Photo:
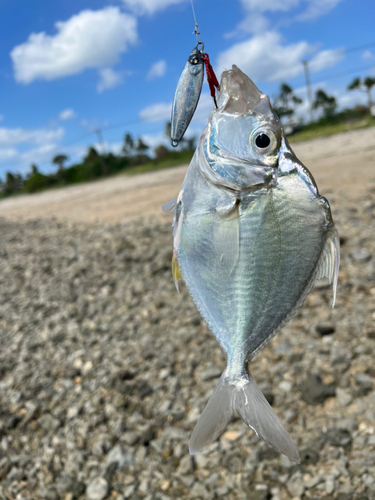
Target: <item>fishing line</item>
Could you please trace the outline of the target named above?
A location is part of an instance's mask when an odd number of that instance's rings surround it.
[[[200,51],[202,55],[202,59],[205,65],[207,80],[210,90],[211,97],[213,98],[215,106],[217,109],[216,93],[216,89],[220,91],[220,86],[218,82],[217,78],[212,67],[210,63],[209,55],[203,52],[204,50],[204,44],[201,39],[193,1],[194,0],[190,0],[191,5],[192,9],[195,26],[194,32],[192,33],[196,35],[197,43],[197,49],[200,44],[202,47]]]
[[[189,0],[191,1],[191,4],[193,15],[195,26],[193,33],[194,34],[196,35],[197,43],[198,44],[202,44],[202,41],[201,41],[199,29],[197,21],[194,7],[193,0]]]

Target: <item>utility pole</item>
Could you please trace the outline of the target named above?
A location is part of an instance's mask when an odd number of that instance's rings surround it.
[[[99,145],[100,143],[102,154],[106,154],[106,150],[104,141],[101,129],[99,128],[98,127],[95,131],[96,135],[97,134]],[[108,175],[108,168],[103,159],[102,157],[101,162],[101,170],[102,176],[104,176]]]
[[[308,62],[309,61],[306,60],[302,61],[302,62],[304,66],[305,77],[307,93],[309,106],[310,120],[312,123],[313,121],[313,115],[312,98],[312,94],[310,78],[309,71]]]
[[[98,143],[100,144],[102,152],[102,154],[106,154],[106,150],[104,141],[101,129],[97,128],[95,131],[95,132],[97,135],[98,139]]]

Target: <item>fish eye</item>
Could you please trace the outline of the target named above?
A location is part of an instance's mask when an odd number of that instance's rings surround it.
[[[256,146],[260,149],[263,149],[268,147],[271,141],[270,140],[269,136],[263,133],[260,133],[260,134],[256,136],[255,141]]]
[[[262,128],[255,131],[252,135],[250,141],[256,153],[261,154],[270,154],[274,153],[275,149],[277,148],[278,142],[275,135],[273,131],[267,128],[267,129]]]

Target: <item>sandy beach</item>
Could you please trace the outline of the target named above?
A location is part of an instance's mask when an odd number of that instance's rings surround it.
[[[0,216],[18,220],[24,220],[42,217],[93,223],[113,223],[124,222],[142,216],[157,216],[166,221],[168,217],[163,215],[160,208],[166,201],[177,195],[185,174],[187,165],[165,170],[130,176],[122,175],[95,182],[76,185],[35,194],[9,198],[0,201]],[[351,198],[360,196],[375,177],[375,128],[369,128],[296,144],[293,148],[298,158],[312,173],[318,185],[321,194],[344,193]]]

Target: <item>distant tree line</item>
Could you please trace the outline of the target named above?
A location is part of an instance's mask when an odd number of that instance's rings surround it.
[[[50,173],[42,173],[36,164],[32,164],[28,173],[23,177],[18,173],[6,172],[4,180],[0,179],[0,198],[18,193],[32,193],[49,188],[88,181],[126,171],[126,170],[143,164],[150,163],[150,169],[155,168],[162,162],[168,160],[177,164],[182,161],[189,161],[195,148],[196,137],[180,141],[181,147],[177,151],[169,148],[162,144],[155,148],[151,157],[150,152],[150,146],[146,144],[142,138],[135,138],[129,133],[125,133],[121,153],[117,155],[110,152],[100,154],[96,148],[90,146],[85,156],[81,162],[65,167],[70,158],[64,154],[59,154],[53,157],[51,163],[58,168]],[[165,129],[166,136],[170,130],[170,123],[167,123]]]
[[[181,147],[179,151],[173,150],[162,144],[156,147],[150,156],[150,148],[141,137],[135,138],[129,133],[125,133],[121,153],[117,155],[110,153],[99,153],[93,146],[89,148],[82,162],[66,167],[69,157],[64,154],[58,154],[52,159],[52,163],[58,169],[51,173],[41,173],[36,164],[31,165],[30,171],[23,177],[18,173],[6,172],[4,180],[0,179],[0,197],[18,193],[31,193],[53,187],[88,181],[122,172],[130,168],[150,163],[149,169],[156,168],[162,163],[171,165],[189,161],[195,148],[196,137],[180,141]],[[372,89],[375,85],[375,78],[367,77],[363,79],[355,78],[348,86],[348,90],[366,92],[369,106],[358,106],[338,112],[338,105],[335,97],[326,93],[323,89],[316,90],[312,107],[317,113],[319,117],[316,121],[305,126],[305,128],[357,119],[369,113],[374,104],[372,97]],[[284,123],[292,120],[303,101],[287,83],[282,83],[279,92],[273,103],[273,108]],[[165,128],[165,136],[170,138],[171,123],[167,122]]]

